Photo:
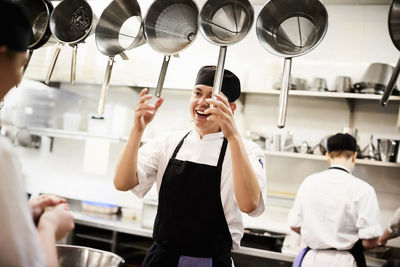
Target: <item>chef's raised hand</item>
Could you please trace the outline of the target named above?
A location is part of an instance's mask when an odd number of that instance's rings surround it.
[[[152,97],[152,95],[148,93],[148,89],[146,88],[140,92],[140,100],[136,108],[135,113],[135,123],[134,127],[140,132],[143,132],[145,128],[153,119],[159,107],[160,107],[163,102],[163,98],[161,98],[161,97],[156,100],[154,104],[150,104],[149,101]]]
[[[221,93],[217,93],[219,94],[215,94],[216,99],[211,99],[213,98],[206,99],[206,102],[214,107],[211,107],[204,111],[210,115],[206,120],[216,121],[219,125],[225,137],[229,140],[231,137],[239,135],[233,116],[233,112],[236,107],[236,103],[229,103],[227,97]]]

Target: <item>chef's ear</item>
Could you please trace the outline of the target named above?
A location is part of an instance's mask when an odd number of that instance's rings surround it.
[[[327,159],[328,163],[330,163],[332,159],[329,152],[326,152],[325,155]]]
[[[234,110],[235,111],[237,107],[235,102],[230,102],[229,104],[232,111],[234,114]]]
[[[354,152],[353,156],[352,154],[352,162],[355,162],[357,157],[357,152]]]

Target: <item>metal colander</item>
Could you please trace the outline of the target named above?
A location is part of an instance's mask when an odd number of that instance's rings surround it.
[[[305,54],[317,46],[322,40],[326,33],[328,25],[328,15],[326,9],[320,0],[270,0],[263,7],[257,19],[256,26],[256,32],[259,41],[264,48],[273,54],[285,58],[283,75],[281,88],[279,112],[277,126],[282,129],[285,125],[288,93],[290,84],[291,58]]]
[[[149,8],[144,21],[144,31],[147,41],[151,48],[160,53],[164,54],[163,62],[157,86],[155,95],[160,98],[171,54],[176,54],[188,47],[196,38],[198,29],[198,17],[199,11],[195,2],[191,0],[156,0]]]
[[[246,36],[252,25],[254,18],[254,11],[249,1],[245,0],[208,0],[203,6],[199,16],[199,24],[202,35],[211,43],[220,46],[219,56],[214,80],[213,95],[220,92],[222,84],[227,46],[238,42]]]

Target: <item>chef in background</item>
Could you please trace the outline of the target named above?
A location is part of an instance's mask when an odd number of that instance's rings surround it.
[[[390,239],[392,239],[400,236],[400,208],[398,208],[394,213],[391,218],[389,222],[389,224],[387,228],[386,227],[383,234],[379,239],[379,244],[382,245],[386,245],[386,242]]]
[[[31,267],[58,266],[58,261],[55,242],[64,237],[74,226],[73,217],[69,211],[65,199],[54,196],[44,195],[29,201],[29,206],[25,195],[20,163],[9,140],[0,135],[0,255],[0,266]],[[26,51],[31,37],[31,26],[23,9],[11,1],[0,0],[0,100],[2,100],[9,90],[21,81],[21,71],[27,59]],[[49,211],[45,211],[45,207],[55,207]]]
[[[339,133],[328,138],[328,151],[326,155],[330,166],[328,170],[313,174],[305,178],[298,190],[294,204],[288,216],[288,223],[292,230],[300,234],[307,247],[303,249],[296,258],[293,266],[309,266],[366,267],[366,262],[363,251],[378,246],[378,239],[382,232],[380,221],[380,212],[376,195],[374,188],[365,182],[351,174],[355,165],[357,144],[355,139],[351,135]]]
[[[232,267],[231,250],[238,248],[243,234],[242,211],[254,217],[262,214],[264,210],[265,174],[264,155],[260,147],[250,141],[242,140],[233,117],[236,106],[235,101],[240,97],[240,81],[236,75],[225,68],[222,85],[222,92],[215,95],[216,99],[211,99],[216,66],[205,66],[200,69],[190,99],[190,112],[193,122],[193,129],[165,134],[148,142],[139,149],[142,136],[146,127],[152,120],[163,102],[162,98],[157,99],[154,105],[149,103],[151,96],[145,88],[140,94],[140,101],[136,108],[135,122],[117,168],[114,180],[115,188],[124,191],[130,190],[139,197],[143,197],[155,183],[159,192],[158,207],[153,233],[154,242],[147,254],[142,267],[172,267],[181,266]]]

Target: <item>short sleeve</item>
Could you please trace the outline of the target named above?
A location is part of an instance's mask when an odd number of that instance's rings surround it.
[[[368,185],[368,189],[365,193],[361,195],[360,199],[358,199],[357,208],[357,217],[356,226],[358,229],[359,239],[371,239],[379,237],[383,233],[382,228],[380,224],[380,212],[378,203],[375,191],[372,187]]]
[[[295,198],[294,203],[288,215],[288,223],[289,227],[302,227],[303,217],[303,212],[302,207],[303,197],[305,188],[304,181],[300,186],[298,190]]]

